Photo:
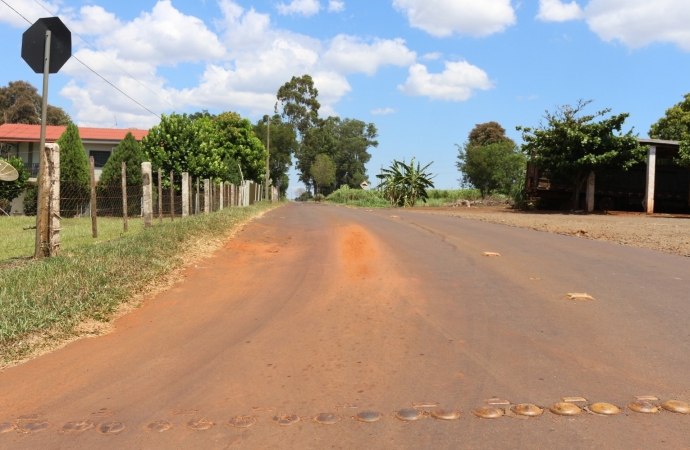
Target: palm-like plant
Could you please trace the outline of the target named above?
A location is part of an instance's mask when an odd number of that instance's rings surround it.
[[[414,206],[415,202],[420,199],[426,203],[428,197],[426,189],[435,187],[431,180],[436,176],[426,172],[426,169],[434,162],[432,162],[422,168],[420,163],[415,164],[415,158],[412,159],[409,165],[403,161],[394,160],[392,165],[386,169],[382,169],[382,173],[376,177],[382,180],[379,187],[385,198],[390,202],[391,206],[409,207]]]

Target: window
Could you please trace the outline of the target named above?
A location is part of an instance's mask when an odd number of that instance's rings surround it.
[[[90,154],[94,159],[94,164],[95,168],[102,168],[108,160],[111,154],[111,151],[98,151],[90,150]]]

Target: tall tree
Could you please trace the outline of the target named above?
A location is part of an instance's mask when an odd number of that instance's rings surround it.
[[[307,131],[319,123],[319,117],[318,112],[320,108],[320,104],[317,99],[318,95],[318,91],[314,86],[313,78],[310,75],[306,74],[301,77],[294,77],[278,89],[277,98],[282,107],[282,115],[288,122],[292,124],[303,138]]]
[[[317,194],[320,193],[320,187],[332,185],[335,181],[336,168],[335,165],[329,156],[324,154],[321,154],[316,156],[314,164],[311,166],[310,171],[316,187]]]
[[[29,83],[24,81],[9,82],[7,86],[0,87],[0,124],[5,123],[40,124],[42,101],[37,89]],[[48,105],[46,125],[66,125],[72,121],[69,115],[61,108],[50,105]]]
[[[289,178],[287,175],[289,170],[292,165],[292,155],[296,153],[299,147],[296,131],[292,125],[288,122],[283,122],[281,116],[277,114],[270,119],[270,151],[269,168],[270,178],[277,187],[278,185],[282,196],[287,191]],[[254,127],[254,133],[261,142],[265,144],[267,135],[267,121],[265,119],[258,120]]]
[[[479,189],[483,197],[493,192],[508,194],[519,177],[523,175],[526,160],[513,140],[506,136],[504,128],[498,122],[493,121],[477,125],[470,131],[467,141],[461,146],[457,144],[458,153],[456,166],[463,176],[462,182],[470,184]]]
[[[606,109],[591,115],[583,115],[582,111],[591,101],[580,101],[575,106],[563,105],[554,113],[546,112],[543,123],[536,128],[518,126],[517,130],[522,132],[523,142],[522,149],[535,165],[545,170],[552,180],[572,184],[574,191],[573,196],[574,208],[579,206],[580,192],[590,173],[606,170],[626,170],[638,161],[640,156],[640,149],[632,130],[622,134],[622,127],[629,114],[625,113],[604,118],[611,110]]]
[[[61,201],[60,208],[62,217],[72,217],[81,212],[81,208],[87,204],[89,200],[90,184],[90,172],[89,165],[84,147],[80,137],[78,127],[73,124],[69,124],[61,136],[56,142],[60,148],[60,193]]]
[[[204,176],[211,175],[206,172],[191,173],[189,159],[195,150],[196,132],[192,122],[186,114],[173,113],[169,115],[162,114],[160,123],[150,129],[148,133],[142,140],[142,145],[144,152],[152,162],[152,167],[155,171],[160,168],[166,176],[172,171],[176,173],[189,172],[196,176]]]
[[[264,144],[254,135],[254,129],[250,121],[242,118],[239,114],[231,112],[225,112],[212,119],[216,130],[216,140],[213,145],[220,150],[223,158],[231,158],[240,163],[244,178],[259,181],[265,177],[265,168],[266,150]]]
[[[514,142],[506,136],[506,130],[498,123],[494,121],[491,121],[486,123],[476,125],[470,132],[468,138],[468,143],[473,146],[483,146],[507,142]]]
[[[513,141],[509,140],[476,147],[466,142],[462,147],[456,144],[459,150],[457,166],[462,173],[465,180],[481,191],[482,198],[493,192],[497,192],[508,195],[513,186],[524,174],[526,158]]]

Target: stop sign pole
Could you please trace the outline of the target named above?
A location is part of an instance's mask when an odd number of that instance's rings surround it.
[[[61,20],[56,17],[38,19],[23,35],[22,42],[22,57],[36,73],[43,73],[43,86],[41,116],[39,164],[36,228],[35,257],[38,258],[49,255],[49,222],[48,199],[47,200],[49,182],[46,171],[47,161],[46,148],[46,134],[49,82],[49,74],[58,72],[65,63],[71,56],[71,33]]]
[[[42,100],[39,157],[39,165],[37,201],[37,207],[35,251],[34,257],[39,258],[47,255],[49,236],[49,229],[48,191],[49,181],[46,175],[47,156],[45,151],[46,141],[46,128],[49,85],[50,52],[52,33],[48,28],[45,33],[44,65],[43,76],[43,85]]]

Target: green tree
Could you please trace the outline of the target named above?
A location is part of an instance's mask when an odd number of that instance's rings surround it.
[[[415,167],[415,158],[412,158],[410,164],[396,160],[395,159],[389,168],[382,169],[382,173],[377,176],[381,181],[378,187],[381,191],[384,197],[390,202],[391,206],[408,207],[414,206],[417,200],[421,200],[425,203],[428,198],[427,189],[434,187],[433,179],[435,176],[426,171],[432,162],[423,167],[418,162]]]
[[[42,101],[37,89],[29,83],[24,81],[9,82],[7,86],[0,87],[0,124],[5,123],[32,124],[40,124]],[[48,105],[47,114],[47,125],[61,125],[65,126],[72,121],[68,114],[61,108]]]
[[[62,217],[72,217],[81,212],[81,208],[85,206],[89,201],[90,185],[90,172],[89,165],[84,147],[80,137],[78,127],[73,124],[69,124],[61,136],[56,142],[60,148],[60,181],[61,213]]]
[[[281,195],[285,195],[289,182],[288,172],[292,164],[292,156],[297,152],[299,145],[296,132],[293,126],[288,122],[283,122],[280,115],[276,114],[271,118],[270,127],[270,147],[269,170],[270,178],[275,186],[279,187]],[[254,134],[262,143],[266,143],[267,127],[267,117],[254,124]]]
[[[216,140],[213,145],[220,150],[222,159],[232,158],[241,165],[244,179],[260,181],[265,177],[265,168],[266,150],[264,144],[256,136],[251,122],[247,119],[243,119],[239,114],[231,112],[224,112],[212,120],[216,130]],[[227,181],[228,172],[224,172],[226,178],[222,181]],[[225,165],[224,170],[234,170]]]
[[[130,132],[125,137],[114,150],[112,154],[104,166],[98,184],[98,190],[99,196],[114,198],[116,199],[122,195],[122,173],[121,166],[124,161],[126,164],[126,175],[127,191],[131,196],[135,193],[140,194],[143,183],[141,172],[141,163],[147,160],[141,145]],[[141,207],[138,201],[128,201],[128,216],[134,216],[139,214]],[[115,202],[112,206],[113,213],[121,214],[121,202]]]
[[[650,138],[681,141],[679,155],[675,162],[680,165],[690,167],[690,92],[684,96],[683,101],[666,110],[665,115],[650,127],[649,134]]]
[[[320,104],[317,99],[318,95],[318,91],[314,86],[313,78],[310,75],[306,74],[301,77],[295,77],[293,76],[291,80],[280,87],[277,93],[277,98],[282,107],[282,115],[288,122],[292,124],[303,138],[307,131],[319,123],[319,117],[318,112],[320,108]]]
[[[170,171],[177,173],[188,172],[194,176],[207,177],[207,171],[198,171],[194,174],[190,169],[190,158],[195,150],[196,138],[196,132],[195,127],[189,117],[185,114],[172,113],[170,116],[162,114],[160,123],[150,129],[148,133],[142,140],[142,147],[145,154],[150,160],[154,171],[160,168],[165,176],[166,184],[168,180]]]
[[[313,179],[316,187],[317,193],[318,194],[321,186],[330,186],[335,182],[336,168],[332,160],[328,155],[321,154],[316,156],[315,161],[310,170]]]
[[[469,142],[465,143],[462,147],[456,144],[458,148],[458,159],[457,166],[463,175],[464,179],[480,191],[483,198],[494,192],[509,194],[513,186],[524,173],[526,158],[520,151],[518,146],[511,140],[484,145],[473,145]]]
[[[8,163],[17,170],[19,177],[14,181],[4,181],[0,180],[0,208],[9,213],[9,206],[11,202],[22,193],[26,186],[26,183],[29,177],[29,173],[24,170],[24,164],[22,159],[11,155],[8,159],[0,157],[0,161],[4,161]]]
[[[517,130],[522,132],[523,141],[522,150],[536,166],[544,170],[552,180],[571,184],[574,189],[573,198],[575,209],[579,206],[580,192],[590,173],[607,170],[626,170],[640,160],[640,149],[632,130],[622,134],[622,127],[629,114],[625,113],[594,121],[605,116],[612,110],[606,109],[591,115],[581,115],[582,111],[591,101],[580,101],[574,106],[566,105],[561,107],[554,113],[546,112],[544,118],[545,122],[536,128],[518,126]]]
[[[215,118],[217,116],[216,115],[209,113],[209,111],[205,109],[202,110],[189,115],[190,120],[194,121],[204,117],[211,119]]]
[[[99,185],[110,185],[121,186],[121,166],[124,161],[126,164],[126,178],[128,186],[142,186],[141,163],[147,160],[141,145],[131,133],[127,133],[125,137],[117,146],[103,168],[99,181]]]
[[[673,140],[682,141],[686,135],[690,133],[690,92],[684,96],[683,101],[666,110],[665,115],[650,127],[649,134],[650,138],[656,139]]]

